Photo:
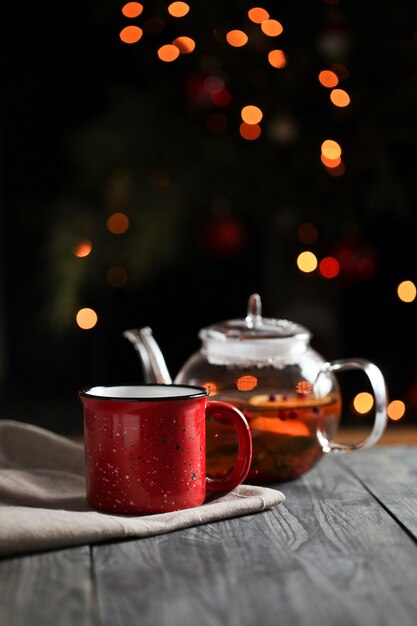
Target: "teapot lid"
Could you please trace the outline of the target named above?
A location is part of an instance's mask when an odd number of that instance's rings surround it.
[[[291,350],[301,343],[305,345],[311,337],[311,333],[305,326],[283,319],[263,318],[262,314],[261,297],[256,293],[249,296],[247,314],[244,319],[232,319],[208,326],[200,330],[199,335],[211,353],[213,349],[217,352],[228,353],[228,356],[248,357],[257,358],[270,356],[278,352]]]

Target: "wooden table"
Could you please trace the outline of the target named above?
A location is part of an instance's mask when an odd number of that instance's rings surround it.
[[[94,626],[247,626],[307,625],[416,626],[417,619],[417,446],[387,446],[349,455],[327,456],[309,473],[296,481],[276,486],[287,495],[285,503],[265,512],[179,531],[155,537],[67,549],[0,561],[0,626],[57,626],[61,625]]]

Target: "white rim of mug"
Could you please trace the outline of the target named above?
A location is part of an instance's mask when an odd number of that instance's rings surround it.
[[[184,400],[201,398],[209,395],[209,391],[207,388],[200,386],[184,384],[167,384],[144,383],[136,385],[103,385],[90,387],[79,391],[79,396],[81,397],[99,400],[106,400],[124,402],[149,402],[155,402],[179,400]],[[144,396],[127,397],[119,396],[106,396],[89,393],[91,389],[98,388],[105,389],[110,389],[118,387],[152,387],[161,388],[161,387],[194,389],[195,393],[191,394],[174,396],[154,396],[156,397]]]

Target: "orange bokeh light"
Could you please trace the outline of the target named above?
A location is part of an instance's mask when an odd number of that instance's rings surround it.
[[[340,268],[339,262],[333,257],[329,256],[322,259],[319,264],[319,270],[321,275],[325,278],[329,279],[334,278],[339,274]]]
[[[281,50],[280,49],[276,49],[269,52],[268,56],[268,60],[271,66],[280,69],[284,68],[286,65],[287,61],[285,53]]]
[[[129,25],[122,29],[119,35],[121,41],[127,44],[132,44],[138,42],[141,38],[143,34],[142,29],[137,26],[133,25]]]
[[[192,38],[185,36],[180,36],[175,39],[172,43],[172,44],[178,48],[181,54],[186,54],[190,53],[194,51],[196,45],[194,40]]]
[[[257,124],[247,124],[246,122],[242,122],[240,126],[239,130],[241,137],[248,141],[255,140],[260,137],[261,131],[261,127]]]
[[[236,381],[236,385],[239,391],[249,391],[255,388],[256,387],[258,382],[256,377],[252,375],[246,375],[239,377]]]
[[[218,390],[217,386],[214,382],[210,381],[207,381],[202,383],[202,386],[209,390],[209,395],[211,396],[216,395]]]
[[[344,90],[342,89],[333,89],[330,94],[330,99],[332,103],[336,106],[341,107],[345,107],[349,105],[350,103],[350,97],[348,93]]]
[[[125,4],[122,8],[122,13],[125,17],[132,18],[138,17],[143,11],[143,5],[137,2],[132,1]]]
[[[404,416],[406,407],[404,403],[400,400],[394,400],[389,403],[387,410],[388,416],[391,420],[396,421],[400,419]]]
[[[180,53],[179,49],[176,45],[170,44],[165,44],[159,48],[157,52],[159,59],[165,62],[171,62],[177,59]]]
[[[75,256],[80,258],[85,257],[89,255],[92,249],[92,245],[90,241],[88,240],[84,240],[86,241],[81,242],[74,248],[73,252]]]
[[[327,157],[323,154],[321,154],[321,160],[324,165],[329,168],[335,168],[339,166],[341,162],[341,158],[340,156],[334,159],[331,159]]]
[[[272,19],[266,19],[261,24],[261,29],[264,34],[272,37],[280,35],[283,31],[283,27],[279,21]]]
[[[253,125],[258,124],[262,120],[263,114],[260,108],[256,106],[252,105],[248,105],[243,107],[241,111],[241,115],[242,119],[246,124]]]
[[[129,218],[125,214],[120,212],[116,212],[109,216],[107,223],[107,227],[110,232],[117,235],[125,233],[129,227]]]
[[[264,9],[260,7],[252,7],[248,12],[248,16],[250,20],[254,23],[260,24],[264,21],[269,19],[269,13]]]
[[[328,70],[322,70],[319,74],[319,81],[322,85],[326,87],[331,88],[335,87],[339,82],[339,79],[335,72]]]
[[[184,2],[177,1],[172,3],[168,6],[168,11],[171,16],[176,17],[178,18],[183,17],[189,12],[190,8],[188,4]]]
[[[239,30],[231,30],[233,31],[229,31],[226,35],[226,39],[229,44],[230,45],[234,47],[241,47],[245,45],[248,41],[248,37],[243,31]]]

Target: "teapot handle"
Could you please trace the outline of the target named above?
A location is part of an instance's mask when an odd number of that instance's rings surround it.
[[[322,431],[318,431],[317,435],[324,452],[351,452],[362,449],[371,447],[380,439],[386,428],[388,415],[387,414],[388,393],[383,375],[379,368],[374,364],[364,359],[357,358],[352,360],[344,359],[324,363],[321,369],[319,376],[323,373],[336,372],[355,369],[364,371],[370,382],[374,396],[375,408],[375,415],[373,427],[370,434],[364,439],[357,443],[339,443],[328,439]]]

